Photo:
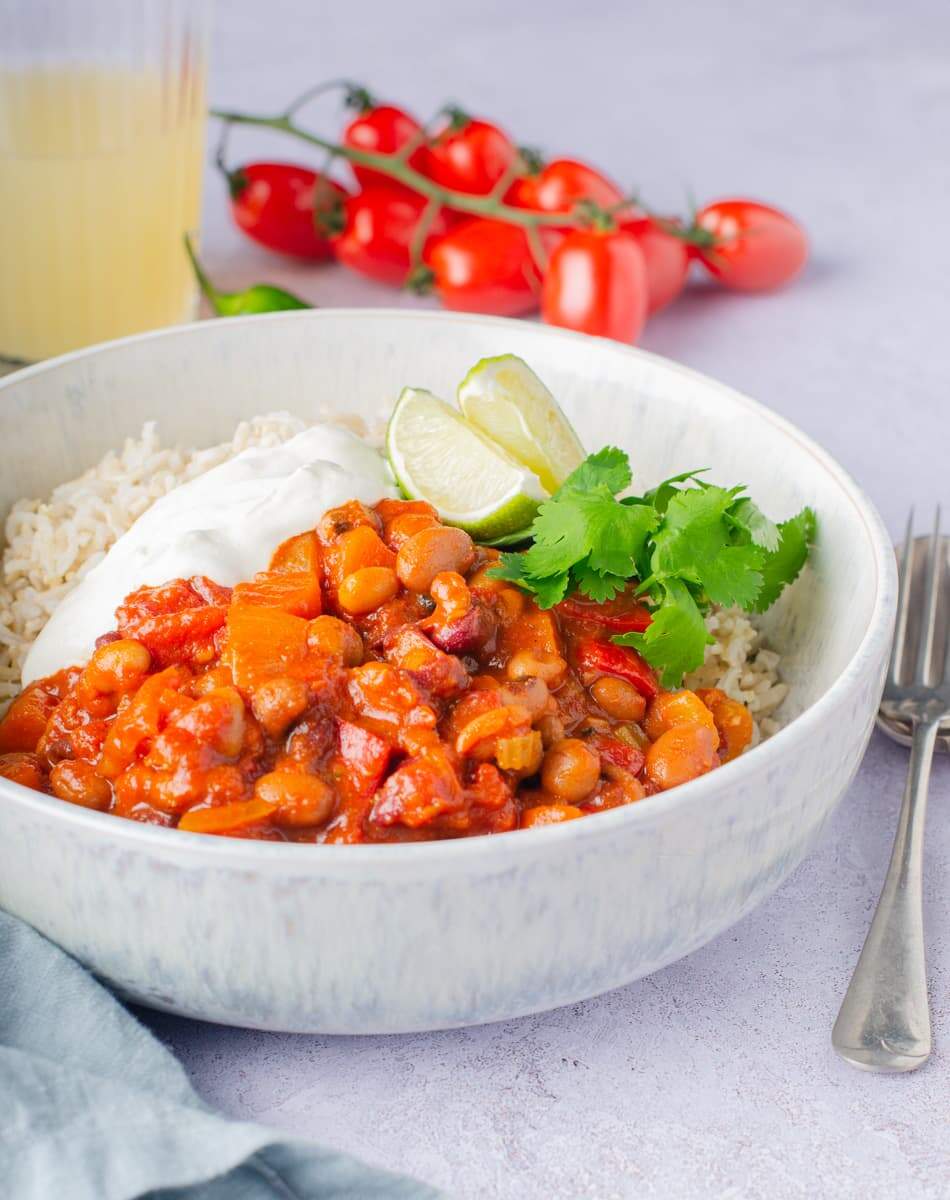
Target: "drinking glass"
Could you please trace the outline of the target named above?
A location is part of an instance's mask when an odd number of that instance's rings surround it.
[[[183,246],[184,235],[196,231],[199,217],[204,138],[206,61],[212,0],[0,0],[0,356],[27,362],[114,337],[187,320],[196,314],[197,295]]]

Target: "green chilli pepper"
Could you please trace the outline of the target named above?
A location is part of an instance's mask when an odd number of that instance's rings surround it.
[[[225,317],[292,310],[308,309],[312,306],[286,290],[267,284],[256,284],[240,292],[224,293],[215,288],[199,262],[189,236],[185,235],[184,242],[193,270],[202,292],[217,315]]]

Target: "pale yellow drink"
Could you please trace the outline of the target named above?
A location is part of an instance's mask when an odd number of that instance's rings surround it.
[[[147,71],[85,67],[0,69],[0,356],[32,361],[106,339],[186,320],[194,314],[195,290],[183,244],[183,234],[197,230],[200,204],[205,99],[203,74],[193,71],[171,80]]]

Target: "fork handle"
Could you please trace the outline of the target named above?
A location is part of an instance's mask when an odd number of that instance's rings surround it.
[[[898,1072],[914,1070],[926,1061],[931,1051],[931,1032],[927,990],[922,910],[922,849],[930,770],[939,727],[938,719],[915,722],[909,770],[890,864],[875,915],[832,1032],[832,1042],[837,1052],[852,1065],[873,1072]]]

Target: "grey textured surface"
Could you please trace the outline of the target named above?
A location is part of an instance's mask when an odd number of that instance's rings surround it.
[[[782,412],[823,443],[867,488],[896,534],[912,499],[924,509],[949,499],[946,468],[950,351],[947,326],[950,76],[950,17],[937,1],[768,4],[600,3],[384,4],[377,0],[346,10],[302,0],[221,0],[212,88],[215,101],[266,110],[312,79],[348,73],[426,113],[449,96],[505,121],[525,143],[584,155],[642,189],[655,205],[676,208],[689,184],[700,198],[739,192],[784,204],[806,223],[814,241],[813,263],[794,289],[766,298],[727,297],[701,287],[649,327],[641,344],[722,378]],[[926,903],[936,1050],[930,1065],[914,1076],[865,1076],[836,1061],[829,1029],[868,924],[889,852],[907,755],[878,737],[819,851],[770,902],[712,945],[647,980],[575,1008],[477,1030],[384,1039],[295,1038],[226,1030],[153,1015],[151,1025],[180,1053],[200,1093],[222,1108],[322,1140],[435,1183],[459,1197],[643,1197],[936,1199],[950,1193],[950,1036],[948,904],[950,900],[950,768],[938,763],[928,834]],[[221,185],[209,179],[204,242],[208,263],[225,285],[265,278],[291,285],[322,304],[392,303],[393,294],[337,271],[289,268],[242,242],[226,223]],[[244,134],[235,151],[295,156],[296,146]]]

